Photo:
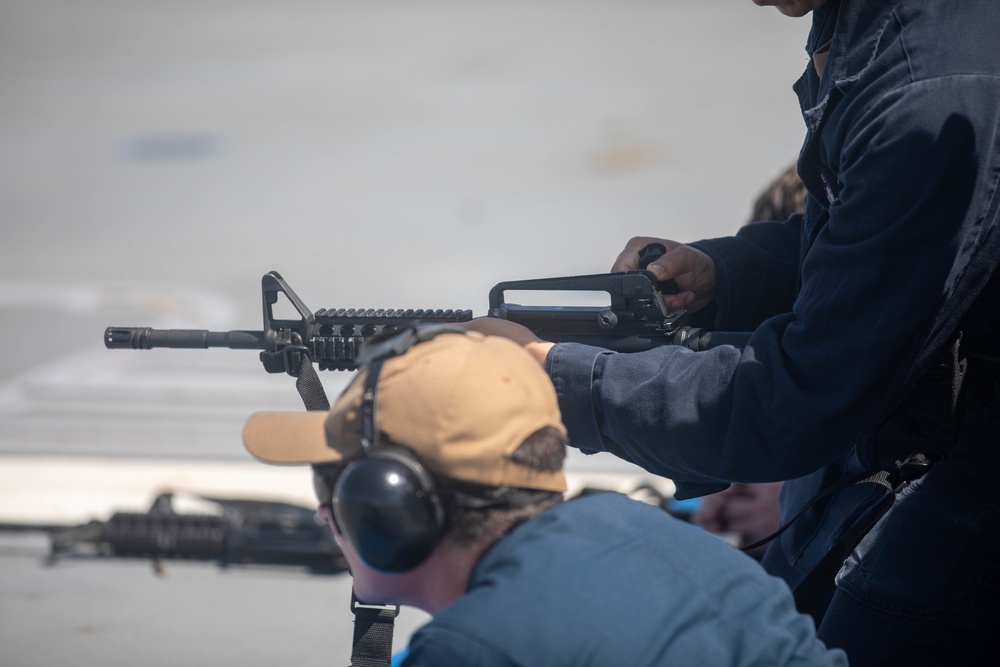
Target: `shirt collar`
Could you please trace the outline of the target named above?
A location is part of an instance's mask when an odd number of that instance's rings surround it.
[[[880,40],[899,0],[832,0],[814,11],[813,22],[807,49],[818,71],[826,75],[827,84],[821,87],[827,88],[832,85],[842,89],[848,87],[873,60],[877,52]],[[822,62],[816,63],[817,54]]]

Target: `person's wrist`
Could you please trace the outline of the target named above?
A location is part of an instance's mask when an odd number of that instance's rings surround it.
[[[554,347],[554,343],[548,341],[540,340],[525,344],[525,350],[534,357],[543,368],[545,367],[548,354],[552,347]]]

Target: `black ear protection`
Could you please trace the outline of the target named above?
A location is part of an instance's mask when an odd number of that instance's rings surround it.
[[[340,476],[334,488],[332,507],[338,529],[362,559],[373,568],[388,572],[403,572],[415,568],[429,556],[441,537],[444,527],[444,514],[432,480],[417,460],[405,449],[386,446],[373,451],[364,458],[349,465]]]
[[[397,573],[411,570],[427,559],[442,536],[444,529],[444,512],[432,479],[414,455],[405,448],[391,445],[378,446],[379,434],[375,419],[379,375],[384,361],[442,333],[467,333],[466,329],[452,325],[425,325],[415,324],[395,332],[370,339],[357,359],[359,363],[368,363],[368,372],[365,378],[361,408],[363,457],[349,464],[339,476],[333,488],[332,501],[333,516],[339,531],[365,563],[378,570]]]

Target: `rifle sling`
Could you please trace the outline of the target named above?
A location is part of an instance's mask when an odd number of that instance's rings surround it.
[[[351,663],[352,667],[390,667],[394,622],[399,610],[399,606],[373,606],[360,603],[352,590],[350,608],[355,617]],[[301,353],[296,383],[296,387],[307,410],[330,410],[330,405],[321,382],[309,354]]]
[[[312,361],[308,354],[302,353],[298,355],[300,362],[296,383],[296,387],[307,411],[319,410],[327,412],[330,408],[330,404]]]
[[[394,620],[400,610],[398,605],[377,606],[360,603],[352,589],[351,610],[355,617],[351,667],[390,667]]]

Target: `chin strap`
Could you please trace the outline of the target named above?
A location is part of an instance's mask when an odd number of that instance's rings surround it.
[[[369,605],[360,602],[352,590],[350,608],[355,617],[351,667],[390,667],[394,620],[399,612],[399,605]]]

